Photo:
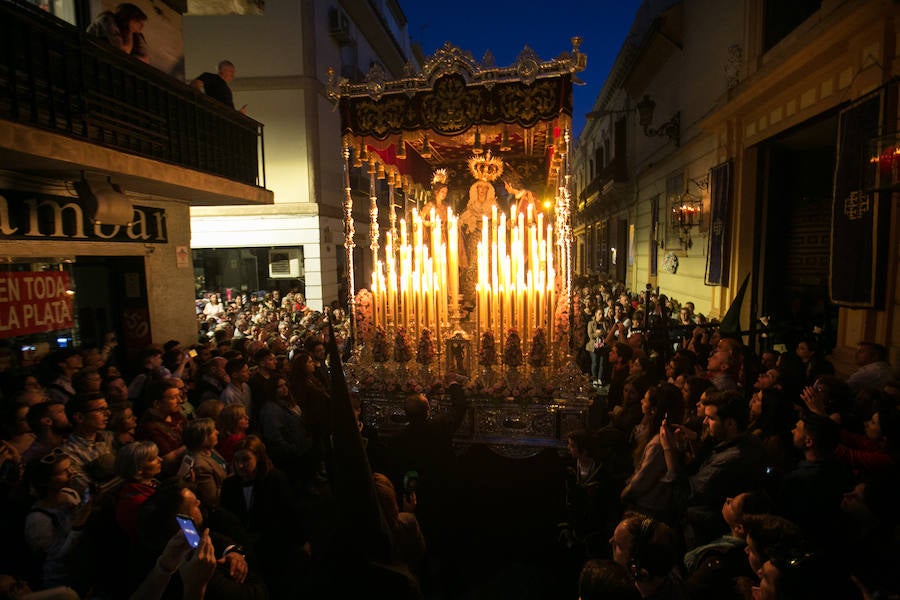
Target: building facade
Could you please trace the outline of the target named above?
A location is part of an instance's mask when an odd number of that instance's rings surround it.
[[[322,0],[272,3],[261,16],[189,15],[185,18],[186,67],[189,78],[214,69],[219,61],[226,58],[235,63],[238,72],[232,85],[236,106],[247,105],[247,113],[266,124],[266,183],[276,193],[273,206],[249,206],[237,208],[195,207],[191,212],[194,261],[199,290],[241,291],[300,289],[310,307],[318,310],[337,300],[346,302],[346,262],[343,251],[342,201],[344,196],[339,115],[327,94],[330,67],[336,76],[359,82],[374,63],[382,66],[387,78],[399,77],[410,62],[416,69],[403,12],[395,0],[373,2]],[[354,189],[367,198],[368,178],[363,169],[354,169]],[[354,259],[356,273],[371,272],[371,260],[361,250]],[[361,249],[369,235],[364,225],[356,231]],[[360,202],[358,222],[367,223],[366,203]]]
[[[0,336],[6,344],[40,354],[61,346],[102,342],[108,334],[117,337],[123,361],[151,342],[162,343],[172,338],[191,343],[198,335],[190,254],[190,209],[191,205],[270,204],[273,194],[263,187],[260,154],[262,124],[198,95],[186,85],[179,69],[182,6],[137,1],[150,18],[144,32],[154,49],[148,65],[83,32],[89,22],[105,6],[98,3],[56,2],[50,6],[0,1],[0,37],[6,41],[0,54],[0,231]]]
[[[638,290],[650,285],[712,317],[723,317],[746,278],[748,285],[740,322],[753,343],[776,344],[790,350],[800,338],[815,335],[831,349],[838,368],[850,369],[856,343],[864,339],[886,344],[895,360],[900,346],[896,292],[897,200],[893,154],[896,147],[896,4],[891,2],[820,0],[786,3],[758,0],[724,3],[709,0],[649,1],[644,2],[583,132],[575,160],[578,267],[581,272],[602,271]],[[760,337],[760,318],[773,324],[766,338]]]

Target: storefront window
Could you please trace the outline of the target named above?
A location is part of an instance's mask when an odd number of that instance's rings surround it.
[[[75,300],[76,296],[74,278],[72,274],[73,260],[56,258],[11,259],[0,266],[0,348],[19,356],[17,362],[23,367],[31,366],[43,356],[57,348],[72,347],[78,344]]]

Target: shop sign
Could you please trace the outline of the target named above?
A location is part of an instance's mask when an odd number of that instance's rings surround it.
[[[72,328],[74,325],[72,313],[72,297],[69,291],[69,278],[66,272],[52,271],[54,272],[0,272],[0,336],[7,337]]]
[[[162,243],[167,243],[166,209],[134,205],[133,221],[126,226],[94,223],[84,211],[77,198],[28,193],[14,190],[0,190],[0,240],[20,240],[18,239],[58,241]]]

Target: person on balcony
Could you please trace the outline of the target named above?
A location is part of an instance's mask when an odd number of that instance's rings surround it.
[[[145,63],[149,63],[149,49],[142,32],[148,17],[138,6],[130,3],[122,3],[116,7],[115,12],[102,11],[88,28],[87,33],[106,40],[115,48],[133,56]]]
[[[235,66],[231,61],[223,60],[218,65],[218,71],[216,74],[205,72],[193,80],[190,84],[193,88],[203,92],[209,97],[214,99],[234,109],[234,105],[232,91],[229,85],[235,76]],[[246,104],[240,110],[241,114],[246,114]]]

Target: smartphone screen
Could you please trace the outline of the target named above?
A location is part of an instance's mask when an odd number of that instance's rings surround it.
[[[188,355],[192,358],[195,358],[197,355],[198,354],[196,350],[192,349],[188,351]]]
[[[199,544],[200,540],[199,534],[193,521],[191,518],[185,515],[177,515],[176,519],[189,545],[193,548],[197,548]]]

